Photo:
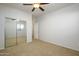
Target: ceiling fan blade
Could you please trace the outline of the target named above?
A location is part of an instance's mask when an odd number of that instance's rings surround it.
[[[43,5],[48,4],[50,3],[40,3],[40,5]]]
[[[25,3],[22,5],[33,5],[31,4]]]
[[[43,11],[45,10],[41,7],[38,8]]]
[[[32,10],[32,13],[35,9],[34,7]]]

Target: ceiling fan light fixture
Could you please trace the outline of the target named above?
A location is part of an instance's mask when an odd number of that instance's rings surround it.
[[[40,6],[40,4],[36,3],[34,4],[33,5],[34,8],[39,8]]]

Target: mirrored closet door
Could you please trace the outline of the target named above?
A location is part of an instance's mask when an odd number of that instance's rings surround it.
[[[18,44],[22,44],[26,42],[26,21],[17,21],[17,42]]]
[[[7,18],[6,17],[5,26],[5,46],[8,47],[16,45],[16,20],[15,19]]]
[[[14,46],[18,44],[21,44],[26,43],[26,37],[27,39],[26,35],[27,37],[26,32],[26,21],[18,21],[15,19],[10,18],[6,18],[5,25],[5,45],[6,49],[8,47]]]

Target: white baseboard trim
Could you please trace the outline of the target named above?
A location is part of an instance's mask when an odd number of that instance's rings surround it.
[[[6,49],[4,48],[0,48],[0,50]]]
[[[38,39],[44,42],[46,42],[57,45],[58,46],[59,46],[69,49],[76,51],[78,51],[79,53],[79,50],[74,49],[70,47],[64,46],[65,45],[55,43],[51,41],[44,40]]]

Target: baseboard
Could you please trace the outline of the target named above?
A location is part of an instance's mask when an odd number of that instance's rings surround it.
[[[34,40],[39,40],[36,38],[34,38]]]
[[[5,48],[0,48],[0,50],[3,50]]]
[[[78,52],[79,52],[79,50],[73,49],[69,47],[64,46],[60,44],[59,44],[49,41],[38,39],[44,42],[50,43],[61,47],[72,50]]]

